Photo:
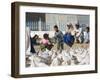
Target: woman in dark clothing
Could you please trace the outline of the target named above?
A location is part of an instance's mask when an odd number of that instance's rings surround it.
[[[30,52],[35,53],[36,53],[35,48],[34,50],[34,45],[35,45],[39,44],[35,41],[38,39],[38,35],[35,35],[32,39],[30,36],[31,48]]]

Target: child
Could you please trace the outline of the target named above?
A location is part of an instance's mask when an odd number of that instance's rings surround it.
[[[53,46],[52,43],[51,43],[49,38],[49,34],[45,33],[43,36],[43,39],[40,41],[41,45],[41,50],[45,50],[46,49],[51,50]]]
[[[76,43],[83,43],[83,39],[84,41],[83,36],[83,32],[82,27],[80,27],[79,23],[75,25],[76,31],[75,29],[76,33],[76,37],[75,35],[76,39]]]
[[[63,33],[59,30],[57,25],[55,25],[54,28],[55,33],[54,38],[56,40],[57,46],[57,50],[61,50],[62,51],[64,47],[63,46]]]
[[[84,32],[84,43],[89,43],[89,27],[86,27],[86,30]]]

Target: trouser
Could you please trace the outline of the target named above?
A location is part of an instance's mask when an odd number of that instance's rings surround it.
[[[76,37],[76,42],[79,43],[83,43],[84,40],[82,36],[78,37]]]
[[[57,50],[63,50],[64,48],[64,44],[62,42],[58,42],[60,43],[57,43]]]

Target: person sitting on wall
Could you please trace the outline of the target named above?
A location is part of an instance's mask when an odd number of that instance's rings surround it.
[[[36,54],[35,48],[34,50],[34,45],[38,45],[40,43],[37,43],[37,41],[39,37],[38,35],[33,35],[35,36],[31,38],[30,36],[31,48],[30,52],[34,54],[35,52]]]
[[[53,46],[53,45],[50,41],[49,34],[45,33],[43,36],[43,38],[40,42],[41,46],[40,46],[42,51],[47,50],[45,49],[51,50]]]

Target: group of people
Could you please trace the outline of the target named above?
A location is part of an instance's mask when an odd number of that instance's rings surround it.
[[[67,30],[65,34],[63,34],[63,32],[59,30],[58,26],[56,25],[55,24],[54,29],[55,33],[53,38],[51,39],[54,39],[56,44],[57,44],[57,50],[63,50],[64,48],[64,43],[70,47],[72,47],[75,42],[78,43],[89,43],[89,27],[85,27],[87,28],[83,31],[81,27],[77,24],[76,23],[75,28],[72,24],[68,24],[67,26]],[[45,33],[44,35],[43,33],[43,39],[42,39],[38,42],[37,43],[37,39],[39,39],[39,37],[40,36],[36,35],[33,37],[31,38],[30,36],[31,47],[31,51],[29,52],[36,53],[35,48],[34,50],[34,45],[40,45],[40,49],[44,51],[46,49],[51,50],[54,45],[53,41],[52,43],[50,36],[49,38],[49,34]]]

